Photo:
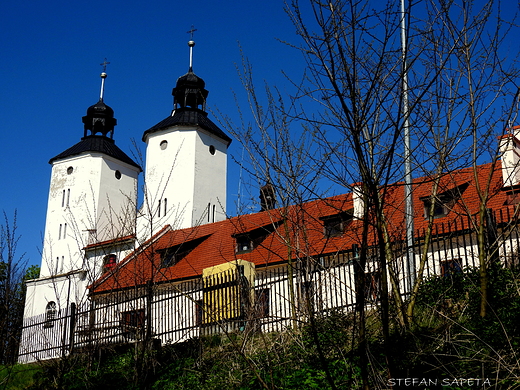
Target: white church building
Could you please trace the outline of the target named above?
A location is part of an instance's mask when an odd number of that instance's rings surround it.
[[[144,132],[142,140],[146,143],[146,154],[143,203],[138,205],[138,177],[143,169],[116,145],[113,135],[116,122],[113,109],[104,103],[105,71],[101,74],[101,89],[99,101],[88,108],[83,120],[84,132],[81,141],[49,160],[52,167],[42,254],[40,277],[27,282],[27,290],[24,319],[53,318],[66,311],[72,306],[86,303],[87,289],[106,269],[114,266],[128,254],[166,225],[178,228],[184,228],[225,219],[227,150],[231,140],[222,130],[209,119],[205,109],[208,92],[205,88],[205,82],[193,72],[191,58],[194,42],[190,41],[190,65],[188,73],[179,78],[173,91],[174,107],[170,115]],[[20,351],[30,347],[21,342]],[[104,249],[110,243],[110,254]]]
[[[365,206],[357,186],[349,193],[276,209],[276,190],[270,183],[260,189],[261,212],[227,218],[226,211],[227,148],[232,140],[208,118],[205,107],[208,94],[204,81],[193,73],[191,59],[188,73],[179,78],[172,93],[174,106],[170,115],[143,133],[146,148],[142,202],[138,205],[138,177],[143,169],[116,145],[113,136],[116,121],[113,110],[103,102],[105,71],[101,75],[101,96],[83,118],[84,132],[80,142],[50,159],[52,170],[40,278],[27,282],[27,294],[18,362],[24,363],[64,356],[76,350],[142,341],[173,343],[222,331],[283,331],[314,314],[340,310],[360,310],[377,304],[384,290],[377,235],[373,224],[364,225]],[[432,176],[413,179],[414,246],[412,254],[403,244],[405,238],[402,182],[383,187],[387,243],[392,247],[391,269],[384,271],[393,278],[390,290],[405,297],[410,291],[422,258],[426,260],[421,276],[447,277],[479,265],[479,259],[517,266],[520,262],[520,234],[518,217],[520,198],[520,126],[500,138],[501,161],[460,169],[438,178],[436,193],[432,193]],[[481,183],[489,182],[485,221],[475,219],[481,207]],[[477,241],[479,224],[485,227],[485,246]],[[359,248],[365,249],[365,264],[360,262]],[[195,42],[189,41],[190,57]]]

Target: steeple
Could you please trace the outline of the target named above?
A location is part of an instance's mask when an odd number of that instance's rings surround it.
[[[109,64],[106,60],[101,64],[103,67],[103,71],[100,76],[101,78],[101,88],[99,101],[87,109],[87,114],[82,119],[84,126],[84,137],[94,136],[98,133],[105,137],[110,133],[110,139],[112,139],[115,125],[117,124],[117,120],[114,117],[114,110],[103,102],[105,81],[107,76],[106,69],[106,65]]]
[[[147,209],[140,213],[146,217],[139,219],[138,236],[145,238],[150,231],[156,232],[166,224],[179,228],[189,227],[225,219],[227,159],[227,149],[231,140],[216,124],[211,121],[205,109],[206,99],[208,95],[204,80],[193,73],[193,50],[195,43],[192,36],[188,43],[189,49],[189,64],[188,73],[178,78],[176,85],[172,92],[174,100],[174,110],[164,119],[144,132],[143,140],[146,144],[146,189]],[[153,224],[151,231],[146,221]],[[193,33],[193,28],[187,33]]]
[[[172,93],[174,100],[174,109],[189,107],[195,109],[199,109],[199,105],[204,112],[207,97],[209,93],[205,88],[205,83],[203,79],[194,74],[193,69],[193,48],[196,44],[192,39],[188,43],[190,50],[189,72],[178,78],[175,89],[173,88]],[[191,32],[195,31],[192,27]]]
[[[113,109],[104,103],[104,95],[105,79],[107,78],[106,65],[110,63],[105,60],[102,64],[103,70],[100,75],[101,79],[101,85],[99,101],[87,109],[87,114],[81,118],[84,125],[84,134],[80,142],[49,160],[51,164],[55,161],[88,152],[97,152],[102,153],[137,168],[141,171],[140,166],[136,163],[118,147],[115,144],[113,137],[114,128],[118,121],[114,117],[114,113]]]

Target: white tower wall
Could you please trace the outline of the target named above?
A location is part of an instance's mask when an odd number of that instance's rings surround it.
[[[201,128],[193,126],[176,126],[161,131],[157,131],[149,135],[147,139],[145,183],[146,193],[141,213],[143,217],[139,223],[143,233],[139,236],[149,236],[151,232],[155,232],[166,224],[170,224],[174,229],[183,228],[225,219],[226,189],[227,144],[217,137],[210,134]]]
[[[134,228],[138,169],[104,155],[96,153],[90,153],[58,161],[53,163],[46,221],[41,270],[41,277],[64,273],[79,269],[83,266],[82,248],[94,241],[103,241],[130,234]],[[117,170],[121,174],[120,179],[115,178]]]

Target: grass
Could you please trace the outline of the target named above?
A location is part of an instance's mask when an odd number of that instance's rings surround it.
[[[35,374],[43,370],[37,365],[25,365],[17,364],[12,366],[0,366],[0,390],[16,390],[27,389],[35,384]]]

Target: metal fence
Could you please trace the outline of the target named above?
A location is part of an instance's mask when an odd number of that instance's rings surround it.
[[[290,269],[287,263],[272,264],[254,269],[254,273],[248,276],[239,264],[226,271],[209,277],[174,283],[155,284],[150,281],[147,285],[97,296],[79,308],[72,305],[52,318],[42,315],[25,319],[18,362],[28,362],[64,356],[74,349],[78,349],[138,342],[144,340],[155,340],[163,344],[175,343],[210,334],[241,331],[281,331],[307,319],[310,312],[323,313],[332,310],[353,310],[360,293],[356,294],[356,279],[362,271],[364,280],[363,295],[366,305],[376,304],[380,293],[380,275],[376,248],[369,248],[365,270],[359,270],[357,246],[347,250],[294,260]],[[435,225],[429,245],[425,248],[426,231],[418,232],[413,259],[417,268],[422,254],[426,252],[427,260],[424,274],[426,278],[435,275],[445,276],[479,266],[479,247],[471,218],[462,217],[450,223]],[[506,266],[519,265],[520,237],[515,216],[506,209],[489,216],[486,225],[486,253],[489,259],[496,259]],[[394,256],[389,261],[389,271],[394,273],[401,293],[406,295],[409,290],[408,260],[402,243],[396,241],[392,249]]]

